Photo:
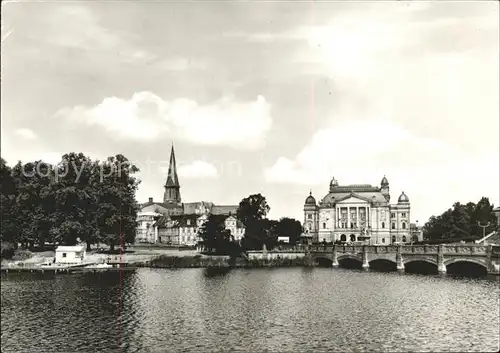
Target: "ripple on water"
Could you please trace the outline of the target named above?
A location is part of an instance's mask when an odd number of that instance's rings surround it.
[[[121,282],[119,273],[83,274],[38,277],[31,275],[14,275],[2,276],[1,298],[2,302],[1,352],[117,352],[148,352],[181,351],[192,352],[222,350],[242,352],[265,351],[273,352],[292,351],[498,351],[499,293],[498,283],[494,281],[460,279],[434,276],[400,275],[396,273],[373,273],[336,269],[295,269],[244,269],[215,274],[199,269],[174,270],[156,269],[141,269],[134,272],[124,272]]]

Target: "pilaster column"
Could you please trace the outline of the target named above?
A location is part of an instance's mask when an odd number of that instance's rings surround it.
[[[437,262],[438,272],[441,273],[446,273],[447,271],[446,267],[444,263],[443,249],[443,245],[439,245],[438,248]]]
[[[402,247],[400,246],[399,245],[397,249],[396,258],[397,270],[400,271],[404,271],[405,269],[402,254]]]
[[[350,219],[350,207],[347,207],[347,228],[350,229],[351,220]]]
[[[359,206],[357,206],[356,209],[356,221],[355,228],[359,228],[360,226],[359,208]]]
[[[366,246],[363,246],[362,255],[362,267],[364,270],[368,270],[369,269],[368,254],[366,248]]]
[[[333,246],[332,263],[332,267],[338,267],[339,265],[337,257],[337,252],[336,245]]]
[[[496,249],[496,251],[494,250],[492,245],[488,245],[486,249],[486,254],[487,270],[489,275],[500,275],[500,255]]]

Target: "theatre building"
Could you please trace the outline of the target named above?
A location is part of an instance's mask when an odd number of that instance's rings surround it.
[[[304,233],[309,234],[313,242],[333,242],[337,241],[356,242],[373,245],[377,244],[384,245],[399,243],[407,243],[411,242],[410,223],[410,202],[408,197],[403,191],[398,198],[397,203],[390,204],[389,182],[384,175],[380,187],[367,184],[341,185],[333,178],[330,183],[328,193],[317,203],[311,192],[306,199],[304,206]]]

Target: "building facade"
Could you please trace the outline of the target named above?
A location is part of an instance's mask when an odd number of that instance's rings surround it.
[[[410,204],[408,196],[402,191],[397,203],[390,204],[389,182],[384,175],[379,188],[368,184],[340,186],[334,177],[330,183],[328,194],[317,203],[311,192],[306,199],[304,206],[304,232],[312,237],[312,242],[334,242],[338,241],[347,242],[361,242],[372,245],[379,244],[384,245],[399,243],[408,243],[412,241],[410,229]]]
[[[500,207],[497,207],[492,211],[495,216],[496,216],[497,220],[497,227],[500,227]]]
[[[177,175],[175,153],[172,145],[167,179],[164,188],[163,202],[155,202],[151,196],[147,202],[142,204],[138,213],[137,220],[136,242],[143,243],[162,243],[175,246],[196,246],[200,240],[198,236],[198,231],[210,214],[218,215],[236,240],[240,240],[243,236],[245,231],[242,224],[235,217],[238,205],[216,205],[211,202],[199,201],[201,202],[182,203],[181,198],[179,179]]]
[[[153,226],[158,220],[162,216],[161,213],[150,211],[146,211],[144,212],[139,212],[137,216],[136,241],[142,243],[156,243],[158,238],[158,229]]]
[[[415,223],[411,223],[410,226],[411,239],[412,243],[418,242],[422,242],[424,240],[423,237],[423,229],[416,224]]]

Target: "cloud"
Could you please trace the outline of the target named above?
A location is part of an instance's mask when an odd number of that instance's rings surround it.
[[[215,166],[209,163],[204,161],[199,160],[185,165],[180,165],[178,169],[179,176],[190,179],[214,179],[218,177],[218,172]]]
[[[388,121],[378,120],[379,121],[351,122],[340,124],[334,128],[318,130],[313,136],[311,140],[293,160],[281,156],[273,166],[265,170],[265,176],[268,182],[306,184],[318,184],[330,179],[332,174],[348,172],[347,179],[361,182],[365,175],[378,171],[379,175],[383,169],[396,165],[403,167],[412,167],[411,161],[426,159],[428,163],[436,164],[445,160],[446,156],[429,153],[439,146],[446,155],[450,152],[449,147],[442,145],[439,141],[420,138],[401,127]],[[359,171],[365,171],[359,175]]]
[[[177,57],[163,60],[158,63],[159,69],[163,69],[169,71],[179,71],[194,70],[192,69],[199,70],[206,69],[208,66],[206,61],[196,58],[189,58]]]
[[[19,128],[21,129],[17,129],[15,132],[16,135],[28,140],[32,140],[37,139],[37,135],[30,129],[26,128]]]
[[[328,191],[328,184],[333,176],[342,184],[369,184],[378,185],[383,176],[387,175],[390,183],[392,196],[396,199],[403,190],[410,196],[417,217],[423,220],[431,214],[440,213],[456,201],[478,201],[481,196],[488,196],[495,202],[499,191],[499,165],[498,154],[491,152],[479,158],[465,155],[457,148],[443,142],[413,133],[390,121],[376,120],[363,123],[352,122],[339,125],[331,129],[323,129],[316,132],[308,144],[293,158],[279,157],[274,164],[264,170],[264,176],[267,182],[285,184],[320,186],[322,198]]]
[[[332,116],[337,122],[342,117],[347,120],[364,118],[360,113],[400,122],[405,128],[451,144],[461,144],[460,149],[481,152],[498,146],[498,136],[499,54],[498,21],[498,5],[494,10],[491,5],[477,6],[463,4],[441,7],[442,16],[436,15],[439,5],[394,3],[377,4],[357,13],[354,22],[351,14],[340,14],[328,23],[301,27],[294,33],[298,37],[302,37],[307,45],[300,48],[291,59],[308,73],[329,78],[334,84],[338,95]],[[482,136],[486,143],[478,144],[470,135]],[[457,16],[458,9],[475,15],[471,16]],[[358,102],[363,102],[363,112]]]
[[[64,4],[54,8],[48,15],[50,21],[45,21],[44,36],[44,40],[52,44],[70,48],[90,50],[96,51],[105,49],[116,48],[124,43],[121,37],[116,33],[99,24],[99,19],[91,9],[81,6]]]
[[[241,102],[232,97],[226,97],[206,105],[200,105],[195,101],[183,98],[170,101],[166,101],[151,92],[139,92],[134,94],[130,100],[114,97],[105,98],[101,103],[93,107],[79,106],[70,109],[66,108],[59,111],[56,116],[77,124],[100,126],[110,133],[113,138],[138,141],[151,141],[164,139],[167,134],[198,145],[223,145],[243,149],[257,149],[264,144],[267,132],[271,129],[272,122],[269,103],[260,95],[254,102]]]
[[[284,40],[291,39],[295,36],[293,33],[283,32],[242,32],[235,31],[223,33],[223,36],[229,38],[235,38],[239,40],[245,40],[249,42],[262,43],[269,43],[274,42],[278,40]]]
[[[99,64],[106,65],[102,62],[107,61],[115,65],[122,63],[147,65],[157,59],[157,55],[141,47],[140,39],[134,33],[118,29],[113,24],[113,15],[110,22],[105,12],[91,4],[57,3],[43,2],[23,8],[19,6],[14,9],[23,13],[23,22],[18,19],[13,24],[13,28],[19,32],[19,36],[25,36],[32,41],[36,41],[38,45],[27,48],[20,47],[24,55],[37,55],[43,58],[59,62],[62,56],[66,61],[77,62],[80,66],[84,64],[99,68]],[[69,65],[65,62],[64,67]]]

